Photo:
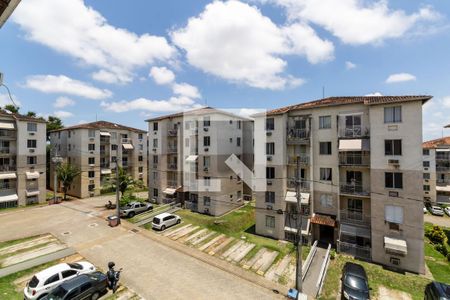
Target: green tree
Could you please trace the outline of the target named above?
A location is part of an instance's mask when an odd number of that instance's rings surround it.
[[[36,117],[37,116],[36,112],[30,111],[28,111],[26,115],[26,116],[31,117]]]
[[[67,163],[63,163],[57,166],[57,176],[58,180],[62,183],[62,186],[64,194],[64,200],[66,200],[67,192],[68,189],[72,183],[75,178],[81,173],[79,169],[78,168]]]
[[[121,167],[119,167],[118,170],[118,182],[119,190],[121,194],[121,197],[123,197],[125,192],[129,189],[132,188],[135,184],[135,182],[132,177],[128,174],[127,174],[126,170]],[[116,182],[114,182],[114,187],[116,184]]]
[[[21,108],[15,106],[15,105],[12,104],[8,104],[3,107],[4,109],[9,111],[13,113],[19,113],[19,109]]]
[[[64,128],[64,126],[62,121],[60,118],[53,116],[49,116],[47,120],[47,139],[48,141],[50,136],[49,133],[50,131]]]

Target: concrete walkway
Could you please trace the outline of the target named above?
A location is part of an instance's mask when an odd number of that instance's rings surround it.
[[[303,282],[303,292],[309,296],[316,297],[318,290],[316,285],[319,278],[320,272],[327,250],[318,246],[317,245],[317,250],[312,261],[309,269]]]
[[[45,255],[29,260],[16,264],[0,269],[0,278],[20,271],[26,270],[33,267],[43,264],[75,254],[77,252],[72,248],[67,248],[62,250]]]

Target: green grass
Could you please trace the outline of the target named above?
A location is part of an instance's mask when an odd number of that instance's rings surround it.
[[[450,284],[450,263],[441,253],[434,249],[434,245],[429,242],[429,240],[425,237],[425,245],[424,249],[425,255],[425,261],[433,276],[436,281],[442,282]]]
[[[402,274],[387,270],[381,266],[371,263],[360,261],[350,257],[342,255],[336,255],[335,259],[331,261],[329,267],[320,299],[331,299],[335,300],[338,292],[342,268],[346,262],[352,262],[360,264],[363,266],[367,273],[371,290],[371,298],[376,298],[378,295],[378,290],[380,286],[405,292],[411,295],[413,299],[423,299],[425,286],[430,282],[430,280],[418,275],[412,274]]]

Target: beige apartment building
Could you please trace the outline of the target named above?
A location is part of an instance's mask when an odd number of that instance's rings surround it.
[[[46,202],[46,121],[41,119],[21,115],[0,110],[0,208],[8,208]]]
[[[428,141],[423,143],[423,196],[425,202],[448,204],[450,204],[450,137],[444,137],[442,138]]]
[[[297,216],[297,202],[299,199],[302,217],[301,231],[303,243],[310,243],[317,240],[335,245],[338,251],[346,253],[391,267],[418,273],[424,273],[422,192],[422,104],[429,100],[432,96],[382,96],[378,97],[332,97],[272,110],[255,116],[255,178],[259,173],[264,179],[255,181],[256,210],[256,233],[278,239],[294,240],[300,220]],[[298,156],[300,168],[296,168]]]
[[[98,121],[64,128],[50,132],[50,142],[52,149],[52,156],[57,155],[63,158],[64,161],[77,167],[82,172],[74,181],[68,192],[69,195],[82,198],[100,195],[102,188],[110,186],[111,180],[115,176],[116,160],[119,166],[127,170],[128,174],[135,180],[142,180],[145,186],[147,182],[147,132],[139,129],[133,128],[118,124],[105,121]],[[50,173],[51,177],[50,184],[51,188],[53,189],[54,164],[51,163]]]
[[[240,176],[242,169],[235,172],[225,161],[236,163],[239,159],[251,170],[253,161],[252,130],[252,122],[239,116],[208,107],[186,112],[163,116],[147,120],[149,129],[149,198],[158,203],[180,202],[193,211],[218,216],[242,205],[246,196],[250,197],[251,193],[250,188],[246,186]]]

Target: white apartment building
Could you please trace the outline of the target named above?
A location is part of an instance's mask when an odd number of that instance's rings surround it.
[[[56,154],[62,157],[64,161],[76,166],[82,173],[74,180],[73,184],[68,191],[69,195],[81,198],[96,196],[101,194],[101,189],[106,186],[110,186],[111,180],[115,175],[116,161],[134,180],[142,180],[145,186],[147,182],[147,132],[143,130],[105,121],[98,121],[64,128],[50,132],[50,142],[52,149],[52,156]],[[50,185],[53,189],[54,164],[52,162],[50,170],[51,176]],[[58,189],[62,188],[58,185]]]
[[[379,97],[332,97],[272,110],[255,116],[255,174],[264,178],[255,185],[256,207],[256,233],[278,239],[294,240],[300,220],[297,216],[297,199],[299,198],[302,217],[301,233],[304,244],[317,240],[335,245],[337,250],[391,267],[418,273],[424,273],[422,192],[422,104],[429,100],[432,96],[383,96]],[[296,178],[300,178],[298,188],[301,195],[297,197]],[[297,173],[297,156],[300,161],[300,168]]]
[[[246,194],[250,197],[251,191],[243,182],[240,176],[227,165],[226,160],[231,159],[234,163],[238,159],[242,160],[245,165],[251,169],[253,161],[252,132],[252,122],[236,115],[208,107],[199,109],[160,117],[147,120],[149,128],[149,198],[158,203],[180,202],[193,211],[218,216],[242,205]],[[234,154],[235,158],[229,158]]]
[[[442,138],[429,141],[423,143],[423,192],[424,202],[450,204],[450,137],[444,137]]]
[[[21,115],[0,110],[0,208],[5,208],[21,206],[39,203],[44,203],[46,200],[46,121],[41,119]]]

